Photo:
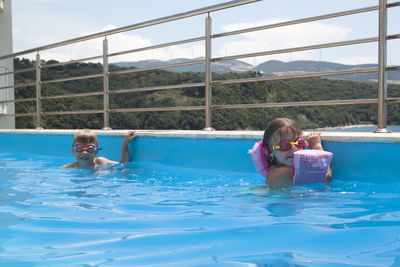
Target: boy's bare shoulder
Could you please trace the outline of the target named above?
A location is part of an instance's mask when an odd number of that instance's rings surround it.
[[[118,164],[118,162],[114,161],[112,161],[104,157],[99,157],[95,158],[95,166],[102,166],[109,165]]]
[[[78,167],[78,162],[72,162],[74,163],[70,163],[62,166],[61,168],[74,168]]]

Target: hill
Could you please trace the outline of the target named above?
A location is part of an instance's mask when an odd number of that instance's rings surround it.
[[[346,99],[364,99],[377,97],[377,84],[315,78],[301,79],[214,86],[212,100],[213,105],[227,104],[287,102]],[[358,124],[377,124],[377,105],[339,105],[337,106],[274,108],[225,110],[213,110],[212,115],[212,125],[216,130],[263,129],[268,121],[277,117],[287,117],[297,120],[303,128],[312,128],[331,127]],[[204,129],[204,111],[171,111],[161,112],[110,113],[110,127],[116,129]],[[189,88],[154,91],[134,92],[126,94],[110,94],[110,109],[188,106],[204,106],[204,87]],[[162,70],[149,71],[110,76],[110,90],[190,83],[204,82],[204,73],[194,72],[173,72]],[[43,128],[48,129],[67,129],[86,128],[99,129],[103,127],[103,114],[83,114],[81,115],[61,115],[43,116]],[[42,97],[99,91],[103,92],[102,77],[90,79],[44,84],[42,88]],[[90,110],[102,109],[102,96],[89,96],[62,99],[42,100],[42,112]],[[69,65],[42,69],[42,81],[99,73],[102,73],[102,65],[93,63],[74,63]],[[213,79],[220,80],[251,78],[257,77],[261,73],[257,72],[232,73],[213,73]],[[400,111],[399,104],[389,104],[388,123],[394,125],[400,125]],[[34,101],[15,103],[16,113],[34,113],[36,108]],[[35,87],[16,88],[15,93],[16,99],[35,97]],[[16,84],[34,82],[35,71],[15,74]],[[17,128],[35,128],[34,117],[16,117]],[[15,70],[32,67],[34,63],[26,59],[14,61]],[[400,97],[400,85],[390,85],[388,89],[388,97]],[[110,65],[110,71],[122,70],[126,68]],[[49,61],[42,64],[51,64],[57,61]]]
[[[254,70],[261,71],[264,76],[280,76],[298,74],[342,71],[354,69],[361,69],[376,68],[379,66],[376,64],[370,64],[348,65],[329,62],[317,61],[302,61],[284,62],[273,60],[262,63],[252,69]],[[363,82],[377,82],[377,73],[366,73],[364,74],[340,75],[328,77],[325,78],[330,79],[336,79],[349,80]],[[400,71],[393,71],[388,73],[388,83],[400,84]]]
[[[261,72],[265,76],[281,76],[301,74],[312,73],[341,71],[355,69],[377,68],[377,64],[368,64],[350,65],[320,61],[300,61],[284,62],[276,60],[271,60],[254,66],[239,60],[230,60],[226,61],[214,62],[212,66],[212,71],[216,73],[223,73],[236,72],[241,73],[249,71]],[[122,67],[129,67],[144,68],[181,63],[184,63],[196,60],[201,60],[201,58],[191,59],[177,58],[169,61],[153,60],[146,60],[134,62],[123,62],[113,63],[117,66]],[[377,73],[366,73],[364,74],[342,75],[326,77],[328,79],[334,79],[349,80],[363,82],[377,82]],[[173,72],[204,72],[204,65],[200,64],[193,65],[169,68],[165,70]],[[396,84],[400,84],[400,71],[393,71],[388,73],[388,83]]]
[[[183,58],[176,58],[178,59],[167,60],[169,61],[153,60],[147,60],[132,62],[118,62],[113,64],[120,67],[128,67],[145,68],[175,64],[191,62],[192,61],[203,60],[204,58],[187,59]],[[251,71],[253,66],[247,63],[237,60],[228,60],[230,61],[219,62],[213,63],[213,72],[218,73],[240,72],[244,72]],[[197,64],[195,65],[191,65],[179,67],[176,67],[165,69],[172,72],[204,72],[204,64]]]

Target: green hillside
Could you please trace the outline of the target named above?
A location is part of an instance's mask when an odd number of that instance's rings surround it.
[[[377,83],[365,83],[349,81],[309,78],[294,80],[250,83],[218,86],[213,87],[213,104],[229,104],[302,101],[377,98]],[[377,105],[344,105],[339,106],[281,108],[218,110],[212,111],[212,126],[218,130],[257,129],[264,129],[267,122],[275,117],[289,117],[298,121],[303,128],[310,128],[369,123],[377,123]],[[116,129],[204,129],[204,111],[173,111],[165,112],[110,113],[110,127]],[[189,106],[204,105],[204,88],[177,89],[110,95],[110,109],[122,108]],[[120,75],[111,75],[110,80],[110,90],[200,82],[204,81],[204,73],[196,72],[170,72],[161,70]],[[83,115],[69,115],[43,116],[42,124],[45,129],[59,128],[63,129],[86,128],[99,129],[103,127],[103,114],[85,114]],[[96,91],[102,92],[102,77],[82,80],[48,84],[42,86],[42,96],[62,95]],[[102,109],[102,96],[91,96],[87,97],[48,100],[42,101],[42,111],[91,110]],[[87,63],[75,63],[42,70],[42,81],[68,77],[72,77],[103,72],[101,64]],[[259,72],[248,72],[244,73],[229,73],[221,74],[213,73],[213,80],[238,79],[258,76]],[[389,124],[400,124],[400,110],[398,104],[389,105],[388,118]],[[17,99],[35,97],[35,87],[17,88],[15,93]],[[17,128],[35,128],[34,117],[18,117],[16,120]],[[16,103],[16,113],[35,112],[35,101],[30,102]],[[34,81],[34,72],[15,74],[16,85]],[[16,70],[33,66],[33,61],[16,59],[15,64]],[[388,89],[388,97],[400,97],[400,85],[390,85]],[[110,65],[110,71],[121,70],[126,68]],[[44,62],[50,64],[56,61]]]

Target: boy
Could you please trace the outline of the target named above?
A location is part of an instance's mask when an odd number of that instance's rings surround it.
[[[73,140],[73,144],[71,150],[73,155],[76,159],[76,162],[64,165],[62,168],[93,167],[111,165],[130,161],[129,149],[128,146],[131,141],[136,138],[135,131],[129,131],[126,135],[124,139],[122,147],[121,158],[119,162],[109,160],[103,157],[96,157],[99,150],[102,150],[98,146],[98,140],[96,135],[94,131],[88,129],[84,129],[78,131],[75,135]]]

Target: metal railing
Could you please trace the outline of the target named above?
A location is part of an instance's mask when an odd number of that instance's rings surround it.
[[[0,92],[0,114],[7,114],[8,106],[7,108],[7,103],[3,102],[2,104],[1,101],[7,101],[8,99],[8,90],[1,90],[4,92]],[[5,66],[0,66],[0,85],[1,86],[7,87],[9,84],[8,80],[8,76],[4,75],[1,75],[1,74],[6,73],[8,72],[8,68]]]
[[[387,98],[387,71],[400,70],[400,66],[387,66],[387,40],[400,39],[400,34],[387,36],[387,9],[400,6],[400,2],[387,3],[387,0],[379,0],[379,5],[290,21],[222,33],[212,34],[211,18],[210,13],[220,10],[260,1],[261,0],[236,0],[221,4],[127,26],[39,47],[8,55],[0,56],[0,60],[37,52],[35,67],[0,74],[1,75],[11,75],[22,72],[35,71],[37,80],[33,83],[3,86],[0,89],[17,88],[35,86],[37,97],[4,101],[0,101],[0,104],[36,101],[36,113],[7,114],[14,117],[35,116],[37,129],[42,129],[42,116],[70,114],[103,114],[103,129],[110,129],[109,120],[110,113],[127,112],[203,110],[205,111],[205,130],[212,130],[211,118],[213,110],[226,109],[283,107],[320,106],[360,104],[377,104],[378,122],[378,127],[375,132],[390,132],[387,128],[387,103],[400,103],[400,98]],[[374,99],[360,99],[290,102],[247,104],[212,105],[212,87],[217,85],[293,79],[367,73],[378,72],[378,97]],[[230,56],[212,58],[212,48],[211,43],[213,39],[304,23],[364,13],[379,11],[379,36],[353,40],[321,44]],[[360,44],[366,43],[378,43],[378,68],[359,69],[272,77],[261,77],[242,79],[212,81],[212,63],[216,62],[253,57],[264,56]],[[108,45],[107,36],[115,34],[191,17],[206,14],[205,23],[205,35],[198,37],[113,53],[108,53]],[[204,59],[181,63],[145,68],[110,71],[108,62],[111,57],[151,50],[202,41],[206,44]],[[186,106],[166,107],[109,109],[109,96],[112,95],[147,91],[189,88],[204,87],[205,91],[204,106]],[[115,75],[193,65],[204,64],[205,68],[204,82],[136,88],[109,90],[109,77]],[[46,50],[90,40],[103,37],[103,51],[102,55],[53,64],[41,65],[40,52]],[[60,79],[41,81],[41,69],[65,65],[74,63],[102,59],[103,73]],[[95,92],[50,96],[41,96],[41,86],[47,84],[65,82],[99,77],[103,78],[103,91]],[[83,96],[103,96],[103,110],[92,110],[43,112],[41,108],[42,101]]]

